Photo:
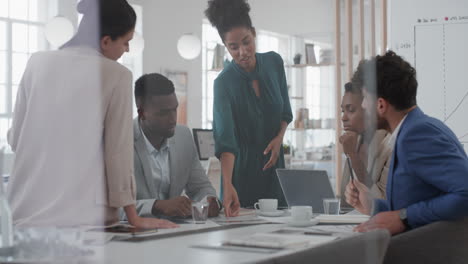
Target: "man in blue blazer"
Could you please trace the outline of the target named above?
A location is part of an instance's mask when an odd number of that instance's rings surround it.
[[[441,121],[426,115],[416,104],[417,83],[415,69],[407,62],[390,50],[385,55],[362,61],[353,77],[353,84],[363,89],[364,97],[363,106],[370,115],[370,120],[377,120],[377,128],[384,129],[392,132],[391,144],[395,145],[389,170],[386,200],[372,199],[366,186],[356,180],[348,184],[345,195],[348,203],[364,214],[374,214],[370,220],[358,226],[356,230],[361,232],[378,228],[384,228],[389,230],[391,234],[396,234],[434,222],[444,220],[456,220],[468,216],[468,158],[461,144],[453,132]]]

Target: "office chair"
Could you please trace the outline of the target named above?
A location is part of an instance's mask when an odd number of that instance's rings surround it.
[[[408,263],[415,264],[421,263],[428,264],[445,263],[447,264],[468,263],[468,217],[467,219],[456,221],[439,221],[392,237],[384,260],[384,264],[404,264]]]

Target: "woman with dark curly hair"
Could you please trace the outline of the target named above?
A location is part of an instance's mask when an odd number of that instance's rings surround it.
[[[256,33],[249,16],[250,6],[245,0],[210,0],[205,13],[211,24],[215,27],[233,59],[220,74],[214,83],[214,121],[213,125],[216,156],[221,160],[222,174],[222,196],[226,216],[234,216],[238,214],[240,206],[245,207],[253,206],[260,198],[276,198],[281,206],[287,205],[274,169],[284,167],[284,158],[282,148],[283,137],[287,126],[292,120],[292,114],[288,95],[283,60],[276,52],[256,53]]]

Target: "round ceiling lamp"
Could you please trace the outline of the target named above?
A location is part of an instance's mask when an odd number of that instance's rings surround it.
[[[180,55],[182,57],[185,59],[190,60],[194,59],[199,56],[199,55],[201,51],[201,42],[199,38],[195,35],[191,34],[183,34],[179,39],[177,44],[177,48]]]
[[[74,32],[74,28],[71,22],[66,18],[62,16],[56,16],[47,23],[45,27],[45,36],[48,41],[52,46],[57,47],[61,46],[73,37]]]
[[[135,57],[139,56],[143,52],[145,45],[143,36],[139,33],[135,31],[132,39],[129,44],[130,46],[130,50],[129,55],[133,57]]]

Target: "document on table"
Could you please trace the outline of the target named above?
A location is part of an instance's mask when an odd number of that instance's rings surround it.
[[[244,216],[230,217],[220,216],[210,219],[214,222],[221,225],[226,224],[251,224],[264,223],[268,223],[268,221],[259,218],[255,215],[246,215]]]
[[[277,249],[283,249],[300,248],[323,243],[336,239],[335,237],[329,236],[323,236],[319,235],[315,236],[297,235],[292,235],[273,233],[256,233],[248,236],[235,239],[231,239],[223,242],[223,245],[233,245],[240,246],[255,247]]]
[[[259,218],[264,220],[268,222],[274,223],[285,224],[291,222],[292,219],[291,216],[287,216],[273,217],[269,217],[259,216]]]
[[[209,219],[216,223],[221,225],[226,224],[254,224],[261,223],[265,223],[269,222],[265,220],[260,218],[256,216],[255,210],[247,209],[242,208],[244,209],[241,209],[238,216],[234,217],[227,217],[221,214],[217,217]]]
[[[306,230],[316,231],[323,232],[327,232],[335,234],[350,234],[354,233],[354,228],[358,225],[316,225],[316,226],[304,228]]]
[[[219,244],[210,245],[206,244],[192,245],[193,248],[215,249],[228,250],[243,251],[261,253],[273,253],[278,250],[289,249],[300,249],[319,245],[336,239],[337,237],[326,235],[319,235],[297,234],[288,234],[283,232],[275,233],[256,233],[252,235],[226,240]]]
[[[190,246],[193,248],[208,249],[221,250],[236,251],[240,251],[252,253],[257,253],[270,254],[275,253],[281,249],[260,248],[258,247],[234,246],[236,245],[227,245],[220,243],[218,244],[204,244],[194,245]]]
[[[321,224],[325,223],[332,224],[359,224],[368,221],[370,217],[366,215],[347,215],[349,214],[341,215],[328,215],[322,214],[318,216],[317,217],[317,218]]]
[[[88,226],[83,229],[84,243],[88,245],[103,245],[110,241],[116,237],[136,237],[153,236],[158,233],[158,229],[154,228],[148,229],[141,228],[137,228],[125,223],[118,223],[113,225],[103,226]]]
[[[205,229],[210,229],[215,228],[220,226],[220,225],[216,223],[210,218],[203,224],[192,224],[194,223],[179,224],[179,228],[159,229],[159,233],[160,235],[164,235],[177,233],[186,234],[192,232],[196,232],[201,231]]]

